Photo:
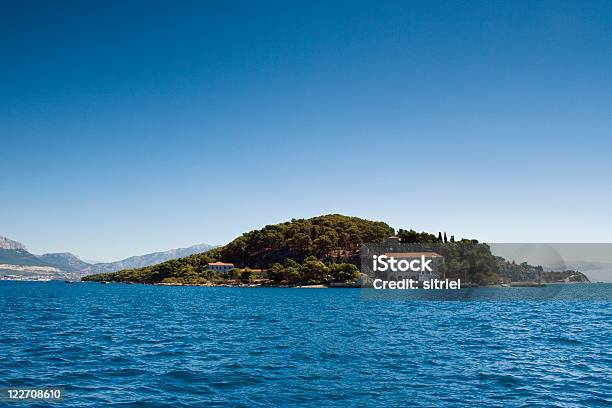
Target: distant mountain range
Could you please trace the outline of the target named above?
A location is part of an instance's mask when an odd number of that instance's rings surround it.
[[[85,271],[93,265],[83,261],[73,254],[68,252],[64,253],[52,253],[44,254],[38,257],[41,260],[64,271],[69,272],[76,272]]]
[[[36,278],[75,279],[87,274],[113,272],[125,269],[138,268],[152,265],[176,258],[180,258],[206,251],[216,246],[205,244],[199,244],[188,247],[130,257],[116,262],[98,263],[88,263],[70,252],[58,253],[49,253],[41,255],[36,255],[28,252],[25,245],[19,242],[0,236],[0,276],[12,275],[24,278]]]
[[[161,252],[157,252],[139,256],[133,256],[119,261],[107,263],[97,263],[90,266],[88,273],[95,273],[112,272],[124,269],[138,268],[153,265],[173,259],[180,258],[208,251],[216,246],[205,244],[198,244],[185,248],[173,249]]]

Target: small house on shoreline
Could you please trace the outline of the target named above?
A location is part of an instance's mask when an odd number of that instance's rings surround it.
[[[220,272],[220,273],[229,271],[230,270],[235,268],[234,264],[232,263],[217,262],[207,263],[207,269],[216,272]]]

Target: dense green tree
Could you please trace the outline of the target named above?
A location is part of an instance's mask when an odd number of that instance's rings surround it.
[[[301,270],[303,278],[306,283],[317,284],[325,283],[330,282],[332,278],[329,272],[329,268],[322,262],[313,256],[308,256],[304,261]]]
[[[315,239],[313,243],[315,253],[320,257],[328,255],[332,250],[334,248],[334,244],[332,240],[329,235],[322,235]]]
[[[436,237],[432,234],[424,232],[420,233],[411,229],[412,230],[399,230],[398,235],[402,243],[432,243],[436,242]]]
[[[253,271],[252,270],[247,268],[242,271],[240,278],[241,282],[245,283],[249,283],[251,282],[255,275]]]
[[[268,270],[268,278],[272,280],[275,283],[279,284],[282,282],[287,280],[287,277],[285,273],[285,267],[279,263],[274,263]]]
[[[359,271],[355,265],[347,263],[336,263],[329,266],[329,272],[334,282],[354,282],[358,279],[360,275]]]

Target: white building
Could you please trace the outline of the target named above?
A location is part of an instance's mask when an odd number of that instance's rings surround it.
[[[226,272],[230,270],[235,268],[234,264],[230,263],[218,262],[214,262],[212,263],[208,263],[207,265],[207,269],[217,272]]]

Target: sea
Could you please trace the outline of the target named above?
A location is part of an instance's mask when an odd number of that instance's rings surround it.
[[[547,297],[531,300],[523,295],[542,288],[483,288],[488,295],[480,298],[476,289],[460,300],[371,299],[359,289],[180,287],[117,284],[1,281],[0,286],[0,388],[61,388],[64,396],[58,401],[0,401],[2,407],[226,407],[371,407],[474,407],[478,406],[513,407],[549,406],[568,407],[612,407],[612,284],[568,285],[576,296]]]

